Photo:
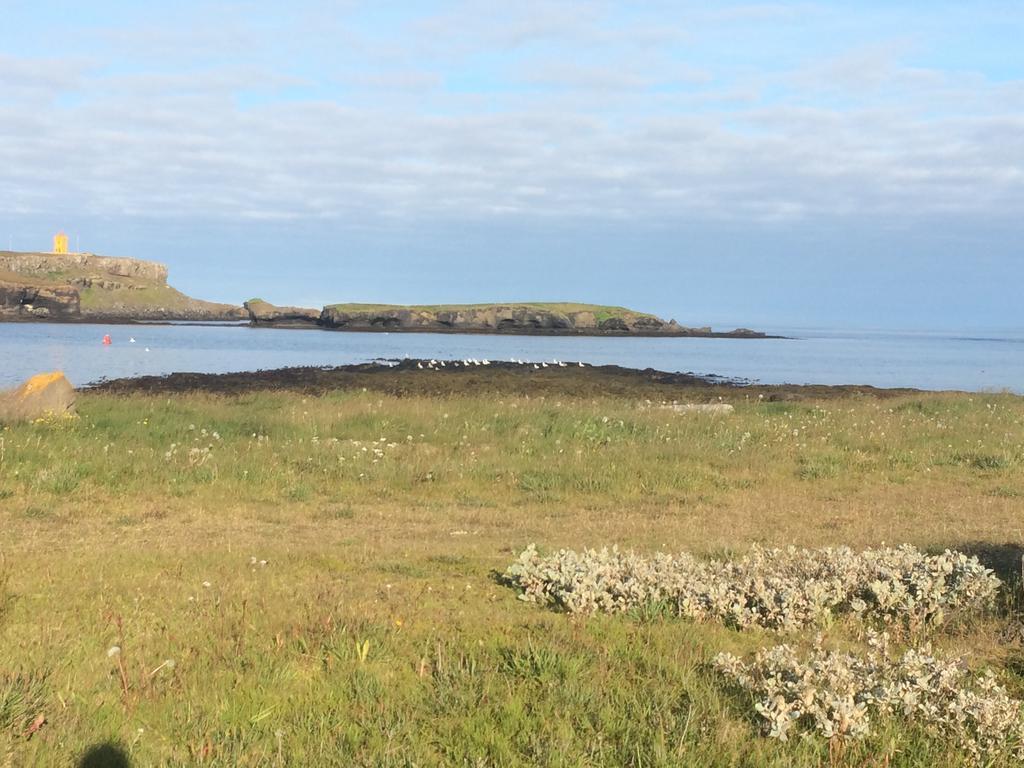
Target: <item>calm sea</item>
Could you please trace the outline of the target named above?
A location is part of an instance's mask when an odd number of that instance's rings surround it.
[[[1024,333],[976,335],[785,329],[769,329],[792,338],[781,340],[606,338],[331,332],[311,330],[254,329],[242,326],[207,325],[125,326],[35,324],[0,324],[0,388],[13,385],[42,370],[63,370],[75,386],[103,379],[175,372],[227,372],[309,365],[328,366],[395,358],[563,360],[715,375],[765,383],[869,384],[874,386],[981,391],[1008,390],[1024,394]],[[114,343],[107,348],[100,342],[109,333]]]

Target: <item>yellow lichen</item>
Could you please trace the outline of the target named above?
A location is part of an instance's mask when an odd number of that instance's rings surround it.
[[[65,377],[62,371],[49,372],[51,373],[38,374],[29,379],[22,387],[19,393],[20,398],[25,398],[36,391],[44,389],[54,383]]]

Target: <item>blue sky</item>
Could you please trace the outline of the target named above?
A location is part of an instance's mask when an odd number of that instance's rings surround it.
[[[174,285],[202,297],[237,301],[256,294],[277,302],[317,305],[342,300],[424,302],[544,299],[626,304],[696,324],[962,329],[1023,328],[1018,289],[1024,281],[1024,55],[1024,5],[1008,2],[625,2],[521,0],[515,3],[294,0],[286,4],[242,2],[0,2],[0,247],[43,248],[61,227],[85,250],[168,262]]]

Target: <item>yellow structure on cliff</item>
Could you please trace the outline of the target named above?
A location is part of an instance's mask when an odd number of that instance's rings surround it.
[[[53,252],[59,254],[66,254],[68,251],[68,237],[64,232],[60,232],[53,236]]]

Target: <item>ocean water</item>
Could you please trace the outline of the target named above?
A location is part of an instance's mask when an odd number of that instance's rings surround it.
[[[966,334],[823,330],[775,328],[767,331],[791,337],[784,339],[614,338],[334,332],[314,330],[261,329],[226,325],[81,325],[0,323],[0,387],[11,386],[40,371],[63,370],[76,387],[109,378],[182,372],[231,372],[305,365],[330,366],[384,359],[416,358],[550,361],[561,360],[712,375],[763,383],[867,384],[882,387],[1024,392],[1024,332],[981,335]],[[101,345],[105,333],[113,337],[111,346]]]

